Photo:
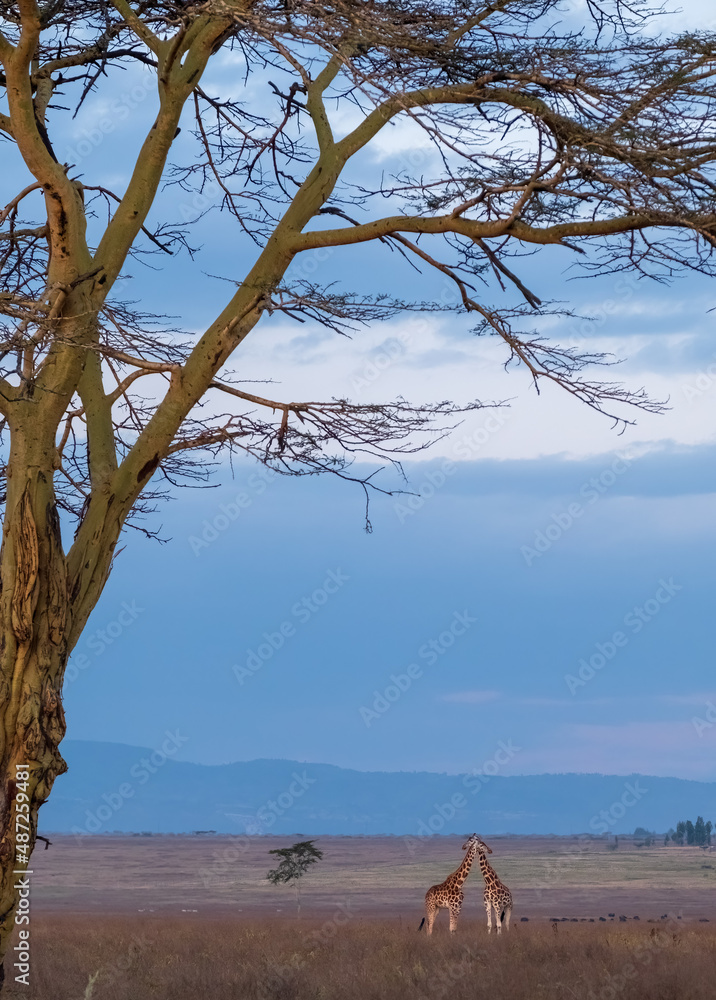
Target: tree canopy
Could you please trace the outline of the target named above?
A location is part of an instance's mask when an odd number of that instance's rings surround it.
[[[588,3],[591,22],[569,32],[558,2],[428,3],[175,2],[130,4],[125,0],[71,0],[40,5],[30,1],[4,6],[4,32],[0,45],[8,107],[0,128],[23,159],[28,181],[2,211],[0,309],[4,317],[2,411],[9,422],[31,397],[34,407],[52,397],[50,421],[58,430],[55,487],[59,507],[81,522],[98,487],[111,488],[120,522],[132,515],[155,472],[167,483],[204,475],[202,461],[227,448],[247,453],[285,472],[346,471],[352,456],[369,454],[387,458],[428,444],[425,434],[482,401],[353,404],[344,398],[317,402],[273,399],[248,391],[226,367],[261,316],[277,312],[322,322],[339,331],[407,309],[452,309],[474,313],[477,331],[502,338],[506,358],[526,366],[537,385],[554,381],[591,406],[625,420],[622,403],[659,409],[646,394],[594,378],[592,365],[607,358],[545,341],[532,324],[548,307],[509,258],[549,243],[567,248],[592,269],[632,268],[662,278],[681,266],[708,268],[713,244],[713,39],[708,34],[653,40],[636,35],[650,4]],[[162,323],[121,299],[116,282],[133,257],[190,249],[188,228],[172,218],[149,226],[150,211],[163,182],[194,192],[215,185],[221,206],[255,247],[255,262],[244,274],[227,271],[237,288],[198,336]],[[155,81],[157,115],[138,153],[123,164],[128,182],[117,192],[93,182],[90,167],[59,163],[55,148],[66,119],[133,65]],[[368,297],[291,278],[303,253],[368,241],[395,251],[420,268],[437,268],[455,284],[454,304],[397,301],[386,288]],[[417,174],[407,167],[392,177],[368,170],[363,152],[386,129],[402,118],[424,131],[438,157]],[[268,98],[258,104],[203,86],[202,73],[218,50],[231,51],[235,73],[259,76]],[[171,162],[171,148],[181,122],[196,138],[190,162]],[[507,284],[523,298],[500,310],[492,299]]]
[[[313,839],[294,843],[291,847],[270,850],[269,854],[275,855],[281,860],[275,869],[269,870],[266,877],[273,885],[293,884],[296,894],[297,910],[300,916],[300,899],[299,882],[312,866],[322,859],[323,853],[320,849],[316,848]]]

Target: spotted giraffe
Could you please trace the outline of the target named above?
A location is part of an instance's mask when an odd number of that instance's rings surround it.
[[[460,866],[440,884],[431,887],[427,892],[425,898],[425,915],[420,923],[419,931],[427,921],[426,930],[429,936],[432,932],[433,926],[438,909],[446,907],[449,911],[449,927],[451,932],[456,931],[458,918],[464,897],[461,887],[467,878],[478,849],[474,836],[461,848],[467,852]]]
[[[494,909],[497,934],[501,933],[503,920],[508,931],[513,903],[511,892],[500,880],[494,870],[487,861],[486,853],[492,853],[490,848],[474,834],[467,843],[474,845],[479,855],[481,872],[485,881],[484,902],[487,915],[487,924],[488,934],[492,929],[492,909]]]

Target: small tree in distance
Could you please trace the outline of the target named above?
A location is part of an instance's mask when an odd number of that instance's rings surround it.
[[[294,883],[296,895],[297,913],[300,917],[300,892],[299,888],[300,880],[306,873],[310,866],[316,863],[323,857],[323,853],[315,847],[313,840],[300,841],[287,848],[270,850],[270,854],[278,855],[281,859],[278,867],[269,871],[266,877],[274,885]]]
[[[704,820],[702,816],[698,816],[694,826],[694,844],[698,846],[703,846],[706,841],[706,833]]]
[[[635,839],[639,838],[642,840],[642,844],[637,844],[637,846],[652,846],[655,840],[656,834],[643,827],[639,826],[635,830],[633,835]]]

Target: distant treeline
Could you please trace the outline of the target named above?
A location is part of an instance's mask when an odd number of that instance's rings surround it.
[[[687,845],[696,846],[709,846],[711,842],[711,837],[714,827],[711,821],[705,822],[703,817],[699,816],[695,823],[689,820],[678,822],[675,830],[671,829],[665,834],[664,844],[671,842],[679,846]]]

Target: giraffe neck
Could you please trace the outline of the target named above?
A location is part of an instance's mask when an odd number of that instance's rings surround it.
[[[461,886],[468,877],[476,852],[476,846],[472,845],[468,850],[463,861],[452,877],[453,882]]]
[[[497,877],[494,871],[488,862],[485,853],[480,853],[480,865],[481,873],[486,881],[494,882],[497,881]]]

